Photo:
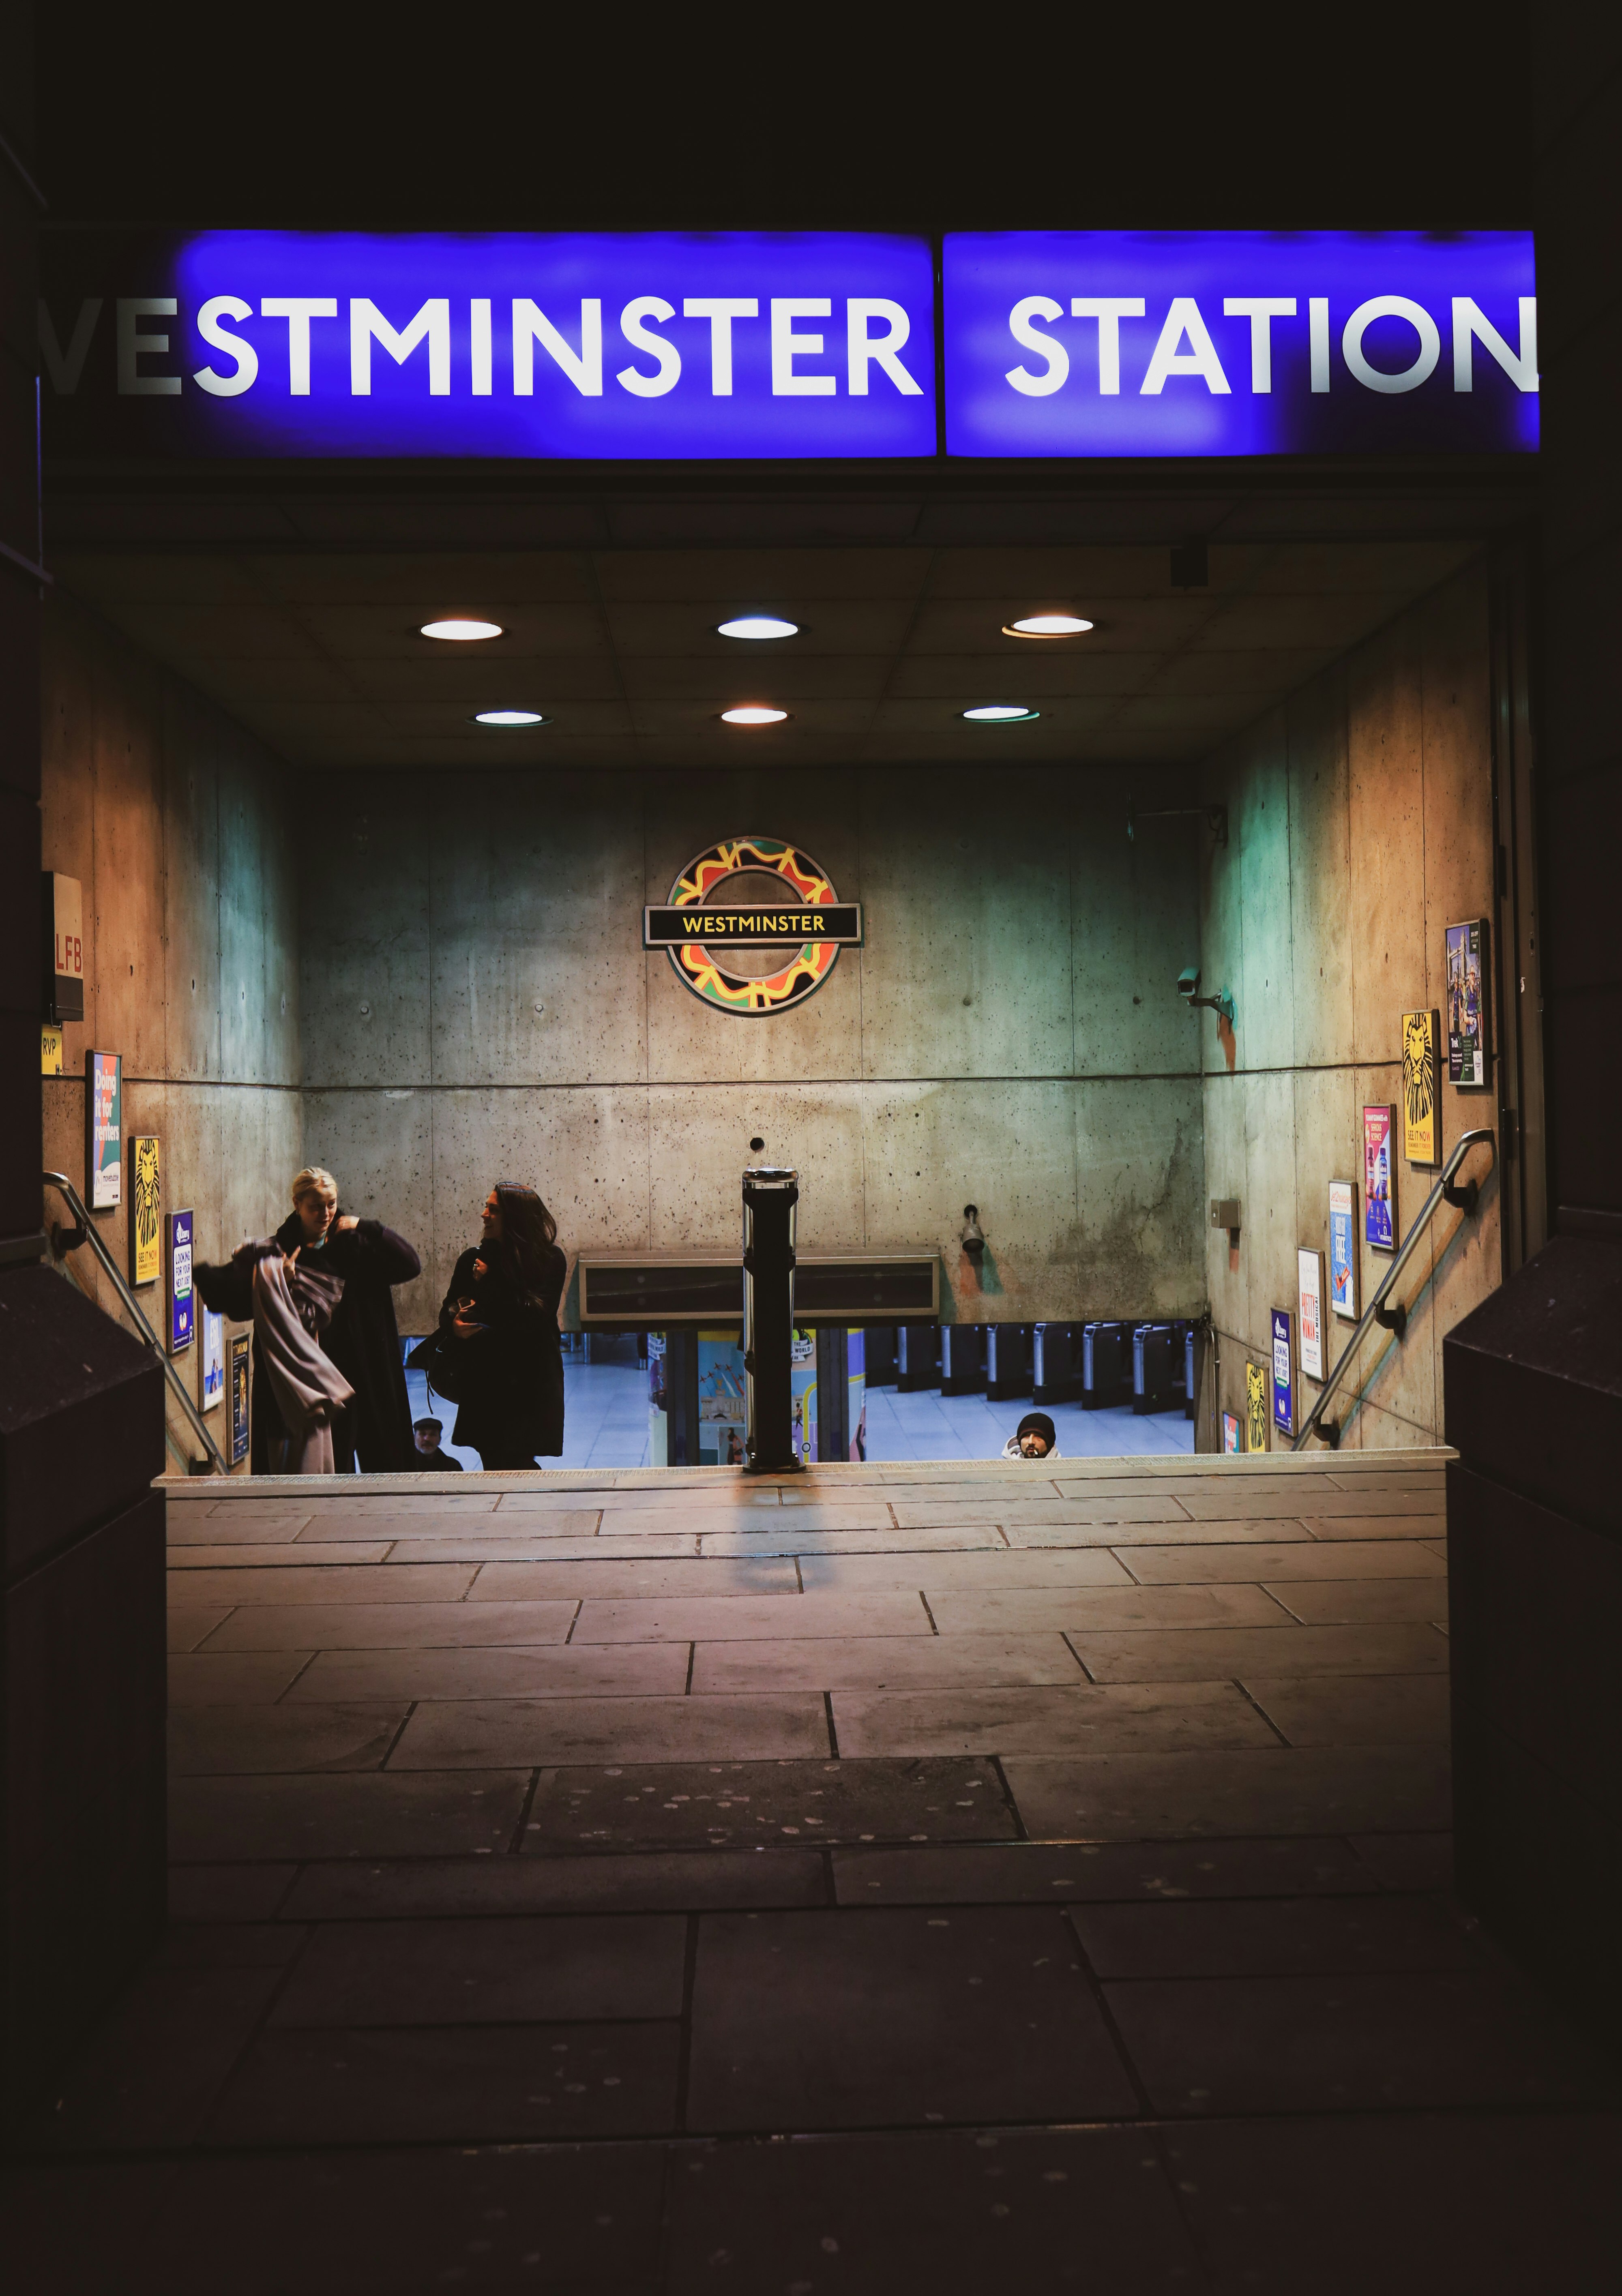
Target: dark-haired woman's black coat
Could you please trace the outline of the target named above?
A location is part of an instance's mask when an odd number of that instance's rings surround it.
[[[547,1246],[543,1292],[538,1304],[523,1298],[495,1258],[483,1275],[477,1275],[479,1248],[469,1248],[458,1259],[440,1313],[441,1328],[449,1330],[462,1299],[474,1299],[472,1319],[486,1327],[471,1339],[447,1339],[463,1390],[452,1441],[485,1456],[557,1456],[562,1452],[564,1414],[563,1376],[557,1313],[568,1262],[561,1249]]]

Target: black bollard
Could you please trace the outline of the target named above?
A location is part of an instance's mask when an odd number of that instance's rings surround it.
[[[744,1363],[746,1380],[745,1472],[776,1473],[801,1472],[792,1442],[791,1348],[798,1173],[787,1168],[750,1167],[743,1174]]]

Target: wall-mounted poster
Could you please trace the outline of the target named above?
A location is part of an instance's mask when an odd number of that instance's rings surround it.
[[[1363,1107],[1364,1220],[1364,1240],[1372,1249],[1391,1251],[1397,1249],[1397,1217],[1394,1144],[1396,1110],[1391,1105]]]
[[[1448,1046],[1448,1076],[1450,1083],[1463,1089],[1483,1088],[1487,1084],[1487,975],[1486,966],[1487,925],[1486,920],[1476,920],[1446,928],[1446,1025]]]
[[[1402,1015],[1403,1156],[1410,1164],[1436,1165],[1440,1160],[1439,1101],[1439,1013],[1434,1010],[1405,1013]]]
[[[88,1208],[94,1211],[117,1209],[122,1198],[121,1055],[88,1050],[86,1055],[86,1171]]]
[[[250,1335],[247,1330],[233,1333],[231,1344],[231,1460],[234,1465],[248,1456],[250,1443]]]
[[[1272,1349],[1271,1378],[1273,1423],[1279,1431],[1287,1435],[1294,1432],[1294,1391],[1290,1314],[1286,1310],[1275,1308],[1271,1310]]]
[[[45,1077],[59,1077],[64,1074],[64,1032],[61,1026],[44,1023],[41,1034],[41,1074]]]
[[[169,1318],[168,1323],[168,1346],[170,1354],[179,1354],[193,1344],[194,1334],[194,1296],[193,1280],[193,1213],[187,1209],[171,1213],[167,1219]]]
[[[201,1408],[205,1412],[217,1407],[224,1400],[225,1374],[224,1316],[204,1306],[201,1312],[202,1354]]]
[[[1324,1378],[1323,1338],[1323,1254],[1316,1250],[1298,1250],[1298,1317],[1299,1368],[1305,1375],[1321,1382]]]
[[[1246,1365],[1246,1409],[1245,1449],[1249,1452],[1266,1452],[1269,1447],[1266,1365],[1249,1361]]]
[[[136,1288],[155,1283],[160,1274],[161,1256],[160,1148],[157,1137],[135,1136],[130,1141],[129,1160],[130,1166],[128,1232],[129,1281]]]
[[[1358,1312],[1356,1209],[1356,1183],[1339,1180],[1329,1183],[1331,1306],[1335,1316],[1356,1322]]]
[[[1222,1451],[1227,1455],[1237,1455],[1242,1450],[1242,1423],[1240,1414],[1224,1411],[1221,1415],[1222,1424]]]

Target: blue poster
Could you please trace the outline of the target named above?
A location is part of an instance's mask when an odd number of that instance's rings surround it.
[[[1036,231],[948,234],[944,243],[943,292],[946,448],[953,456],[1198,457],[1394,452],[1532,453],[1538,445],[1538,385],[1533,239],[1529,232],[1458,233]]]
[[[167,1221],[168,1261],[169,1275],[169,1353],[177,1354],[191,1347],[194,1335],[194,1297],[193,1281],[193,1213],[187,1209],[169,1213]]]
[[[1331,1181],[1329,1189],[1331,1306],[1335,1316],[1356,1322],[1357,1315],[1357,1249],[1355,1184],[1348,1181]]]
[[[1274,1308],[1271,1312],[1273,1420],[1275,1427],[1283,1433],[1293,1434],[1293,1372],[1290,1312]]]

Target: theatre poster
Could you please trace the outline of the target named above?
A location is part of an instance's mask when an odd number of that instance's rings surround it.
[[[1323,1254],[1316,1250],[1298,1250],[1298,1342],[1299,1368],[1305,1375],[1321,1382],[1324,1378],[1323,1332]]]
[[[86,1170],[88,1207],[93,1212],[117,1209],[122,1201],[121,1055],[88,1050],[86,1054]]]
[[[1394,1141],[1396,1110],[1391,1104],[1363,1107],[1364,1217],[1364,1239],[1370,1248],[1392,1252],[1397,1247]]]
[[[1358,1313],[1356,1206],[1356,1184],[1348,1180],[1332,1180],[1329,1185],[1331,1307],[1336,1316],[1356,1322]]]
[[[1449,1083],[1462,1089],[1484,1088],[1487,1082],[1487,1034],[1486,951],[1487,927],[1484,919],[1446,927],[1446,1024]]]

